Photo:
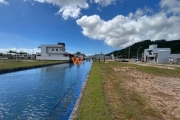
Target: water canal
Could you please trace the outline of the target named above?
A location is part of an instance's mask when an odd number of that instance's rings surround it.
[[[68,63],[39,68],[9,73],[3,74],[0,75],[0,119],[7,120],[12,120],[18,119],[26,120],[31,119],[35,119],[42,120],[40,119],[59,120],[64,120],[68,119],[72,111],[77,99],[79,95],[84,81],[89,71],[91,66],[91,62],[84,61],[81,65],[75,65]]]

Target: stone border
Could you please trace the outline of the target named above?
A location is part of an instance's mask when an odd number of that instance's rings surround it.
[[[78,112],[80,107],[81,102],[85,89],[85,88],[87,84],[88,80],[91,69],[90,70],[90,71],[89,71],[85,80],[83,84],[82,89],[78,98],[72,112],[69,118],[69,120],[76,120],[78,116]]]

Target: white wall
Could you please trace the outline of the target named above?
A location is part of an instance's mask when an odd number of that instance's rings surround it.
[[[168,63],[170,52],[171,51],[158,51],[157,63]]]
[[[46,51],[47,49],[47,53],[62,53],[63,51],[62,52],[62,47],[47,47]]]
[[[41,45],[41,56],[47,56],[46,50],[46,46],[45,45]]]
[[[147,50],[149,49],[144,49],[144,61],[146,61],[146,57],[148,54]]]
[[[153,49],[157,48],[157,45],[149,45],[149,49],[153,50]]]
[[[70,56],[64,56],[63,54],[61,55],[57,55],[43,56],[36,56],[36,59],[39,60],[70,60],[69,57]]]

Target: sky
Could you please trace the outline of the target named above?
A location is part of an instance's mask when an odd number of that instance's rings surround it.
[[[166,39],[167,40],[175,40],[180,39],[180,0],[0,0],[0,52],[4,53],[10,50],[14,50],[31,53],[35,53],[41,50],[37,47],[43,44],[56,44],[63,41],[66,45],[67,52],[74,53],[79,51],[88,55],[92,54],[96,54],[101,52],[106,54],[115,50],[119,50],[138,42],[149,39],[154,40]]]

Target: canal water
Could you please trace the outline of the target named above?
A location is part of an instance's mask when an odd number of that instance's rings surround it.
[[[82,86],[89,71],[91,66],[91,62],[83,61],[81,65],[76,65],[69,63],[62,64],[39,68],[32,69],[21,71],[8,73],[0,75],[0,119],[5,120],[14,120],[18,119],[27,120],[35,119],[42,120],[46,119],[51,120],[66,120],[69,118],[78,97],[80,93]]]

